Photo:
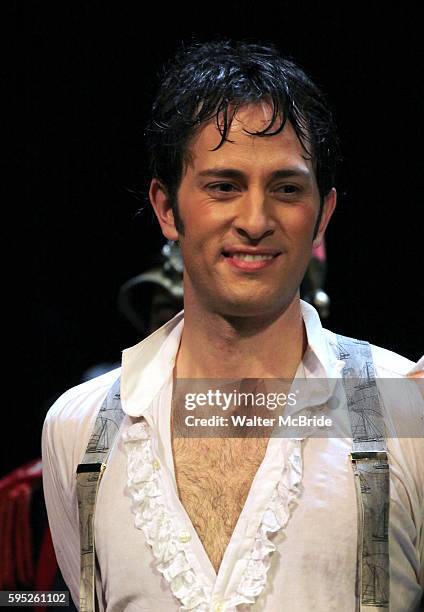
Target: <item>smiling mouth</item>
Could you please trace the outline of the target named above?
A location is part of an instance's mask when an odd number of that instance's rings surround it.
[[[242,253],[226,254],[224,251],[223,255],[226,257],[229,257],[240,260],[245,261],[263,261],[270,260],[277,256],[278,254],[274,255],[258,254],[248,254]]]
[[[227,262],[234,268],[247,271],[259,270],[272,265],[274,261],[281,253],[267,254],[236,253],[238,252],[233,253],[223,252],[222,254],[226,259]]]
[[[232,258],[247,261],[253,261],[270,260],[276,257],[282,253],[280,252],[251,252],[239,251],[241,252],[233,251],[234,252],[223,251],[222,255],[227,258]]]

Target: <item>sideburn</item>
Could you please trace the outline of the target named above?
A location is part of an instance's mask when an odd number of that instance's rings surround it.
[[[179,210],[177,198],[173,197],[171,206],[174,218],[174,220],[175,226],[177,231],[180,235],[185,236],[185,229],[183,221],[179,213]]]

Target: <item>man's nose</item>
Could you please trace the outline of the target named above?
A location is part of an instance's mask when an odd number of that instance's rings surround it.
[[[270,214],[270,207],[265,193],[259,190],[246,191],[245,197],[239,199],[239,205],[236,218],[234,224],[238,233],[251,239],[256,241],[268,235],[274,233],[275,223]]]

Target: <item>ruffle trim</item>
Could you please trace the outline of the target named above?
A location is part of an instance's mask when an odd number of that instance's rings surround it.
[[[189,561],[187,554],[187,544],[191,535],[174,521],[167,510],[161,485],[160,465],[153,459],[148,423],[140,421],[130,427],[124,434],[124,442],[127,453],[128,487],[133,499],[132,509],[135,516],[135,526],[142,530],[156,560],[156,567],[168,583],[174,596],[183,604],[182,610],[186,611],[207,612],[211,598],[211,590],[195,572]]]
[[[301,490],[301,485],[303,468],[302,464],[301,439],[289,439],[288,444],[285,465],[280,479],[267,506],[256,534],[254,543],[252,547],[236,593],[228,603],[225,609],[230,611],[237,609],[241,611],[249,608],[264,589],[267,581],[267,574],[270,566],[272,553],[276,550],[276,546],[270,541],[268,534],[274,533],[284,528],[287,524]]]
[[[206,612],[210,609],[211,589],[195,572],[187,555],[189,535],[185,529],[178,526],[167,510],[161,486],[160,466],[153,459],[148,423],[141,421],[128,428],[124,435],[124,442],[127,453],[128,487],[133,499],[132,509],[135,516],[135,526],[142,530],[155,558],[157,569],[169,583],[172,593],[183,604],[182,611]],[[301,439],[289,439],[288,444],[285,465],[280,479],[265,510],[236,592],[231,599],[226,601],[223,610],[230,612],[248,609],[265,588],[272,553],[277,549],[267,535],[277,532],[286,526],[296,501],[301,491],[302,469]]]

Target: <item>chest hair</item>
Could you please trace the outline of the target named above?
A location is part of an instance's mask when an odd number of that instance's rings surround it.
[[[231,439],[225,438],[201,439],[173,438],[173,453],[176,478],[180,499],[195,528],[213,566],[217,572],[251,486],[254,477],[263,459],[268,442],[268,438]]]

